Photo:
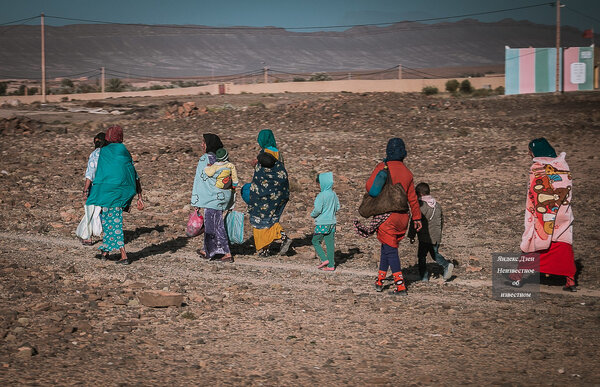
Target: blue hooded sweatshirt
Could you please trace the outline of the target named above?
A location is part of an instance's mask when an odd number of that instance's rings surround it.
[[[311,217],[315,218],[315,225],[329,225],[336,224],[336,213],[340,208],[339,200],[336,194],[333,190],[333,172],[319,173],[319,182],[321,191],[317,196],[314,203],[314,209],[311,213]]]

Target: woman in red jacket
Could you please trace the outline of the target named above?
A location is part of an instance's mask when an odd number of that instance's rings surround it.
[[[378,239],[381,243],[381,254],[379,272],[375,287],[378,292],[383,291],[383,281],[387,275],[388,268],[391,268],[396,287],[394,294],[406,295],[406,288],[402,273],[398,250],[398,243],[405,237],[411,216],[407,213],[391,212],[376,217],[383,220],[376,229]],[[421,212],[414,187],[413,176],[409,169],[404,165],[403,161],[407,154],[403,140],[399,138],[393,138],[388,141],[385,160],[378,164],[365,185],[368,193],[378,172],[384,168],[387,163],[393,184],[401,184],[406,192],[413,221],[416,231],[421,229]]]

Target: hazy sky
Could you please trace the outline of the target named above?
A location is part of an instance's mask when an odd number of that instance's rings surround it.
[[[288,28],[396,22],[408,20],[443,17],[498,10],[554,2],[539,0],[170,0],[0,0],[0,24],[43,14],[62,17],[126,23],[161,24],[190,24],[216,26],[274,26]],[[594,28],[594,32],[600,33],[600,0],[562,0],[566,7],[562,9],[562,24],[573,26],[580,29]],[[540,7],[516,10],[472,17],[484,21],[494,21],[506,18],[531,21],[544,24],[555,24],[555,8],[548,5]],[[45,22],[50,25],[63,25],[75,22],[49,18]],[[38,24],[38,18],[25,24]]]

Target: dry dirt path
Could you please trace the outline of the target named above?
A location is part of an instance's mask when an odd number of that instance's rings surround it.
[[[24,246],[33,243],[54,246],[66,247],[89,252],[90,248],[81,245],[78,240],[59,237],[53,237],[42,235],[37,235],[9,232],[0,232],[0,239],[24,242]],[[272,269],[284,271],[294,270],[299,272],[322,273],[312,265],[284,262],[286,263],[275,262],[268,260],[256,260],[247,256],[241,257],[237,256],[234,264],[243,268]],[[600,290],[580,288],[577,293],[566,293],[559,287],[541,286],[540,292],[551,294],[566,294],[575,297],[580,296],[591,297],[600,298]],[[370,270],[361,270],[338,267],[334,275],[362,277],[361,281],[368,282],[374,275],[374,271]],[[471,287],[491,289],[492,284],[491,280],[481,280],[473,279],[463,280],[455,277],[449,284],[464,287]],[[187,252],[180,252],[175,255],[188,261],[192,261],[198,257],[195,253]],[[406,279],[415,281],[418,279],[410,275]],[[146,263],[140,262],[136,264],[142,265]],[[135,249],[129,252],[135,254]],[[300,287],[307,284],[300,283]]]

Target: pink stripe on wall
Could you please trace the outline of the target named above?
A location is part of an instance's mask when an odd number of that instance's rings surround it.
[[[535,48],[525,48],[519,50],[519,91],[521,94],[528,93],[535,93]]]
[[[564,49],[563,53],[564,57],[564,72],[563,70],[564,78],[564,91],[578,91],[578,85],[570,82],[571,78],[571,64],[579,61],[579,47],[572,47],[567,49]]]

